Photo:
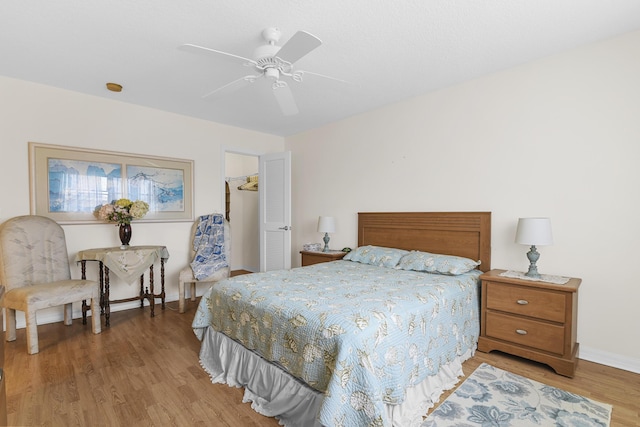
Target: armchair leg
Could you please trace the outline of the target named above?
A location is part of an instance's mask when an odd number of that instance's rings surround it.
[[[98,334],[101,333],[101,319],[99,305],[99,298],[95,297],[91,299],[91,311],[92,329],[94,334]],[[86,311],[85,314],[86,316]]]
[[[7,321],[6,332],[6,341],[16,341],[16,309],[6,308]]]
[[[195,302],[196,298],[196,284],[195,282],[191,282],[190,287],[190,297],[192,302]]]
[[[69,304],[64,304],[64,324],[68,326],[72,324],[72,303],[67,303]]]
[[[185,311],[185,284],[181,279],[179,282],[179,313],[184,313]]]
[[[26,313],[25,311],[26,329],[28,352],[30,354],[35,354],[39,352],[38,337],[36,317],[36,312],[27,311]]]

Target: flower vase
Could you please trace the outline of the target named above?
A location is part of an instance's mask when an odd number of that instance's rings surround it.
[[[130,224],[120,224],[119,227],[119,236],[122,246],[121,244],[121,249],[125,249],[128,248],[129,244],[132,234],[132,229]]]

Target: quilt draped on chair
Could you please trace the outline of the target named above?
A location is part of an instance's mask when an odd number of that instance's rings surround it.
[[[224,239],[224,216],[219,214],[200,215],[199,220],[193,241],[193,248],[196,254],[190,265],[196,279],[201,280],[210,276],[220,269],[229,266],[225,256]]]

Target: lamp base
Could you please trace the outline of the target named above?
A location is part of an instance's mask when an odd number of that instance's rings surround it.
[[[329,248],[328,243],[329,245],[330,238],[328,234],[329,233],[325,233],[325,235],[323,239],[325,244],[323,250],[323,252],[329,252]]]
[[[532,278],[540,278],[541,276],[538,271],[536,263],[540,256],[535,246],[536,245],[532,245],[529,252],[527,254],[527,258],[529,259],[530,263],[529,269],[525,275]]]
[[[528,277],[535,278],[540,278],[541,276],[538,272],[536,267],[534,265],[533,269],[530,265],[529,270],[524,274]]]

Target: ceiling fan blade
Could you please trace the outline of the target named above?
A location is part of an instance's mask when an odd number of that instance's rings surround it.
[[[294,98],[291,89],[287,84],[283,85],[274,86],[273,91],[275,97],[284,115],[287,116],[295,115],[299,113],[299,111]]]
[[[232,60],[239,63],[243,65],[256,65],[256,62],[254,60],[237,55],[213,49],[195,45],[191,44],[185,44],[178,47],[178,49],[187,52],[206,55],[209,56],[221,57]]]
[[[322,44],[321,40],[307,32],[303,31],[298,31],[281,47],[276,56],[283,60],[292,64]]]
[[[303,80],[305,75],[310,75],[327,79],[335,81],[346,84],[352,84],[351,82],[341,79],[321,74],[318,73],[301,70],[297,70],[295,74],[300,74]]]
[[[249,85],[261,76],[248,75],[241,78],[233,81],[206,94],[201,97],[204,98],[208,98],[212,97],[215,98],[225,94],[227,94]]]

